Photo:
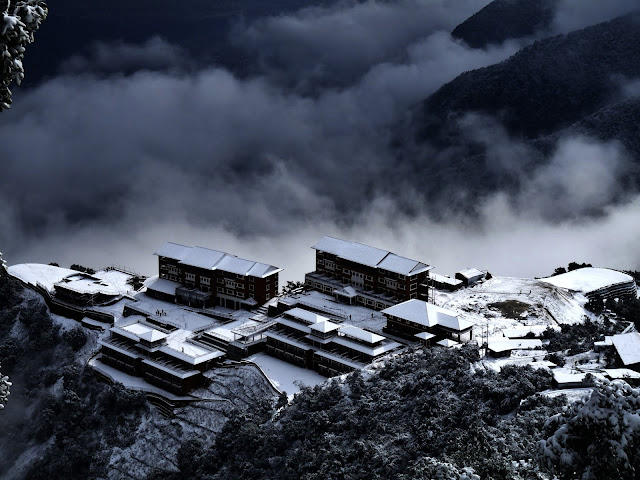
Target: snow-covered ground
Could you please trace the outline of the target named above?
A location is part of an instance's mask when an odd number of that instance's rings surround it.
[[[325,382],[327,378],[312,370],[305,369],[291,364],[270,356],[265,353],[259,353],[247,359],[258,365],[278,389],[287,393],[290,399],[294,394],[299,392],[301,386],[314,386]]]
[[[615,284],[622,283],[632,282],[633,278],[626,274],[612,269],[586,267],[588,268],[580,268],[566,273],[543,279],[543,281],[556,286],[578,292],[586,293]]]

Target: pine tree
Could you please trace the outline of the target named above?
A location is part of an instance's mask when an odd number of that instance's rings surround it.
[[[18,86],[24,77],[23,60],[26,46],[34,41],[34,34],[48,14],[48,7],[42,0],[0,0],[0,14],[2,15],[0,23],[0,110],[9,108],[12,101],[9,86],[13,80]]]

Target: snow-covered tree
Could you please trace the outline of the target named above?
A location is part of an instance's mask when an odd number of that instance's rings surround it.
[[[6,273],[7,271],[6,263],[3,259],[2,256],[3,256],[1,251],[0,254],[0,275],[2,275]]]
[[[590,396],[579,401],[548,420],[546,426],[552,435],[539,443],[539,451],[542,460],[559,479],[625,479],[638,478],[640,474],[640,388],[633,388],[621,380],[611,382],[604,380],[597,383]]]
[[[10,392],[9,390],[11,385],[7,376],[3,376],[0,371],[0,410],[3,409],[8,399]]]
[[[0,59],[0,110],[11,107],[11,92],[9,86],[13,80],[19,85],[24,77],[23,62],[25,47],[34,41],[34,34],[48,14],[48,8],[46,3],[40,0],[0,0]]]

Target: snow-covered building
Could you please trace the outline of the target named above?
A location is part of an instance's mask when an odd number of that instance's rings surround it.
[[[385,337],[350,325],[341,325],[331,321],[326,317],[297,307],[287,311],[278,319],[274,329],[266,332],[267,342],[267,352],[271,355],[302,367],[313,369],[327,376],[334,376],[358,369],[401,347],[400,343],[389,340]]]
[[[577,269],[566,273],[543,279],[541,280],[557,287],[584,294],[590,300],[599,299],[620,298],[637,298],[637,287],[633,278],[625,273],[610,269],[587,267]]]
[[[201,308],[213,306],[221,306],[233,309],[250,309],[262,305],[279,293],[278,274],[282,269],[275,266],[244,259],[219,251],[201,247],[194,247],[168,242],[154,254],[158,256],[159,266],[159,275],[147,282],[147,294],[153,297]]]
[[[428,286],[442,290],[453,291],[457,290],[463,286],[463,281],[459,279],[443,275],[432,273],[430,273]],[[424,285],[427,286],[427,284]]]
[[[502,337],[489,338],[487,345],[487,354],[495,358],[506,357],[510,357],[513,350],[538,350],[543,348],[542,341],[539,339],[510,339]]]
[[[204,380],[202,373],[224,360],[225,354],[219,350],[184,337],[184,332],[169,325],[162,326],[139,319],[110,329],[108,338],[98,340],[101,347],[100,361],[130,375],[143,377],[151,384],[178,395],[184,395],[201,386]]]
[[[640,371],[640,333],[636,332],[614,335],[610,338],[620,360],[625,367],[633,370]]]
[[[389,251],[358,243],[326,236],[311,248],[316,249],[316,270],[305,275],[305,284],[309,287],[334,296],[338,301],[365,306],[373,309],[380,310],[412,298],[417,298],[418,286],[427,280],[429,272],[433,267],[419,261],[399,256]]]
[[[477,283],[485,278],[487,272],[484,272],[475,268],[470,268],[458,272],[455,274],[455,278],[461,281],[464,286],[471,286]]]
[[[381,312],[387,319],[387,323],[383,331],[408,338],[420,333],[425,332],[433,334],[438,340],[449,339],[459,342],[465,342],[470,341],[473,335],[473,323],[462,319],[454,312],[421,300],[413,299],[385,309]]]

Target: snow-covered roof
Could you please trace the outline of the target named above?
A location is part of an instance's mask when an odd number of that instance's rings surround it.
[[[450,339],[444,339],[437,342],[435,343],[438,345],[449,348],[458,345],[460,345],[460,343]]]
[[[340,332],[346,336],[365,342],[370,344],[374,344],[386,339],[384,337],[376,334],[350,325],[344,325],[340,327]]]
[[[333,360],[339,363],[358,369],[363,368],[364,364],[346,358],[342,356],[319,350],[315,350],[314,354],[328,359]]]
[[[341,345],[350,349],[364,353],[373,357],[374,358],[387,353],[397,348],[402,346],[399,342],[391,341],[375,345],[373,344],[366,345],[359,343],[348,337],[332,337],[331,341],[336,344]]]
[[[65,278],[78,273],[77,271],[49,265],[28,263],[30,264],[19,264],[8,267],[8,271],[10,275],[28,284],[35,286],[39,284],[45,288],[50,292],[53,292],[54,285]]]
[[[244,259],[238,257],[227,253],[198,246],[193,247],[167,242],[164,246],[157,251],[155,255],[171,258],[177,260],[182,264],[210,270],[220,270],[241,275],[263,278],[282,271],[282,269],[271,265]]]
[[[134,335],[140,339],[150,342],[155,342],[164,339],[166,339],[169,335],[165,333],[147,326],[140,323],[133,323],[133,324],[121,327],[121,329]]]
[[[640,379],[640,373],[630,369],[624,368],[620,368],[616,369],[603,369],[607,376],[608,376],[612,379],[623,379],[627,378],[634,379]]]
[[[167,242],[154,254],[160,257],[166,257],[171,258],[177,260],[181,260],[186,257],[191,249],[191,247],[171,242]]]
[[[621,283],[634,282],[633,278],[626,274],[615,270],[600,268],[587,267],[574,270],[570,272],[540,280],[562,288],[584,293],[588,293],[602,288]]]
[[[192,365],[197,365],[206,361],[224,356],[224,352],[216,349],[210,349],[201,347],[189,342],[182,342],[180,351],[167,345],[160,348],[160,351],[168,355],[186,362]]]
[[[449,284],[455,286],[462,284],[462,281],[458,279],[452,278],[448,276],[438,274],[434,273],[430,273],[430,278],[439,283]]]
[[[286,311],[284,315],[292,317],[300,320],[308,324],[323,322],[329,320],[328,318],[318,314],[297,307]]]
[[[434,268],[423,263],[396,255],[391,252],[355,242],[351,242],[339,239],[329,236],[325,236],[311,248],[333,254],[343,259],[371,267],[376,267],[396,273],[404,275],[413,275],[427,271]]]
[[[501,352],[520,349],[525,350],[540,348],[542,347],[542,342],[538,339],[519,339],[515,340],[502,340],[494,341],[490,340],[488,344],[488,349],[495,352]]]
[[[612,336],[612,342],[616,349],[618,354],[625,365],[632,365],[640,362],[640,333],[636,332],[621,334]]]
[[[333,294],[335,294],[349,298],[353,298],[357,296],[358,294],[356,290],[352,287],[350,286],[346,286],[341,288],[333,290]]]
[[[196,246],[197,247],[187,247],[189,249],[184,257],[180,259],[180,263],[205,269],[211,269],[226,255],[224,252]]]
[[[176,288],[181,287],[181,283],[175,282],[155,276],[144,282],[148,290],[151,290],[171,295],[175,295]]]
[[[337,324],[330,321],[323,321],[311,325],[309,328],[312,330],[317,331],[321,333],[328,333],[336,330],[340,328],[340,325]]]
[[[380,312],[386,315],[397,317],[423,326],[430,327],[440,324],[446,327],[460,330],[463,324],[465,329],[471,327],[473,324],[458,319],[458,315],[454,312],[423,301],[415,299],[411,299],[383,310]]]
[[[462,270],[456,273],[467,279],[472,279],[478,277],[484,276],[485,274],[486,273],[475,268],[470,268],[468,269]]]
[[[425,332],[420,332],[420,333],[413,335],[416,337],[422,340],[428,340],[435,337],[435,335],[431,333]]]

